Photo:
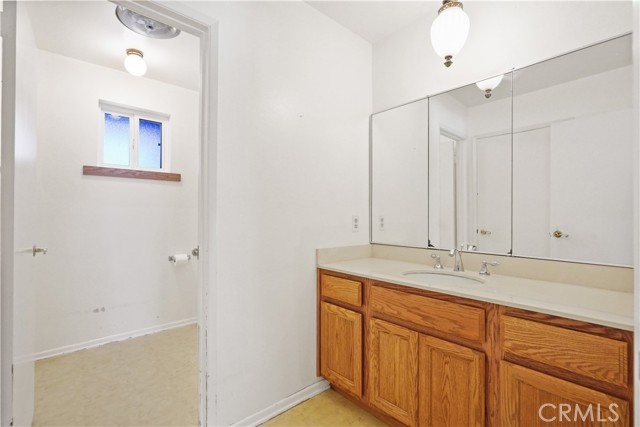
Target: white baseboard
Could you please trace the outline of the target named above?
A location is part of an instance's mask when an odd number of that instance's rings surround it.
[[[325,380],[321,380],[266,408],[240,421],[233,424],[233,426],[252,427],[258,426],[272,418],[282,413],[304,401],[309,399],[330,388],[330,384]]]
[[[95,347],[114,342],[125,340],[180,327],[195,323],[197,322],[197,317],[164,324],[127,332],[74,344],[52,349],[36,353],[30,359],[35,360],[39,360],[77,351]]]

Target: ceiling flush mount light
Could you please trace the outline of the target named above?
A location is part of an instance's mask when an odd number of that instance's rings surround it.
[[[124,62],[124,66],[129,73],[135,76],[141,76],[145,74],[147,70],[147,66],[143,58],[143,52],[137,49],[130,48],[126,50],[127,55]]]
[[[454,0],[443,0],[443,3],[438,12],[438,16],[431,25],[431,41],[434,49],[439,56],[445,59],[444,66],[451,67],[453,56],[458,54],[466,42],[469,30],[469,20],[468,15],[464,12],[462,3]]]
[[[485,98],[489,98],[492,96],[492,92],[501,82],[504,76],[505,75],[500,75],[495,77],[481,81],[476,83],[476,86],[481,90],[485,92]]]

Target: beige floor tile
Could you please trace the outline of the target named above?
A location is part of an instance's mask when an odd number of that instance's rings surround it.
[[[196,426],[198,422],[198,360],[197,325],[191,325],[175,329],[38,361],[36,365],[36,382],[34,426]]]
[[[388,425],[359,407],[333,390],[327,390],[268,421],[262,426],[269,427],[337,427],[356,426],[379,427],[385,427]]]

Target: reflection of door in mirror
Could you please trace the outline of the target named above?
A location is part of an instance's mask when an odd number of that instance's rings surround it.
[[[476,196],[476,218],[475,231],[477,235],[476,245],[478,251],[483,252],[508,254],[511,248],[511,135],[506,133],[501,135],[484,137],[475,139],[475,159],[477,191]]]
[[[514,159],[514,169],[519,171],[514,176],[514,186],[519,189],[514,195],[514,247],[519,255],[620,264],[630,264],[632,253],[628,231],[631,226],[631,213],[630,198],[632,178],[628,159],[632,156],[631,133],[632,114],[630,110],[622,110],[580,118],[559,121],[543,128],[514,133],[514,145],[516,152]]]
[[[514,173],[513,177],[514,183],[513,206],[513,241],[514,253],[525,256],[550,257],[549,237],[550,223],[549,213],[550,181],[549,165],[550,151],[549,126],[514,133],[513,137],[514,151]]]
[[[578,259],[582,261],[632,264],[633,249],[628,231],[632,229],[632,214],[631,197],[624,196],[632,194],[633,178],[629,160],[633,155],[632,142],[632,113],[629,109],[564,121],[551,126],[550,175],[551,184],[550,203],[550,230],[557,230],[571,238],[550,237],[550,257],[557,259]]]
[[[440,174],[439,185],[440,189],[439,194],[439,202],[437,206],[440,220],[438,225],[439,231],[439,246],[445,248],[453,248],[457,247],[457,229],[456,225],[457,219],[457,176],[456,153],[457,142],[453,139],[443,134],[440,134],[439,149],[439,168]]]
[[[633,165],[633,126],[631,37],[627,35],[583,49],[514,72],[513,121],[514,125],[513,148],[513,251],[514,255],[621,265],[633,265]]]

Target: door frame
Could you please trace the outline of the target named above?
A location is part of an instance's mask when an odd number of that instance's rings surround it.
[[[216,407],[215,400],[207,397],[216,395],[215,349],[207,343],[215,344],[216,336],[213,316],[209,317],[209,307],[215,307],[215,260],[217,188],[216,176],[218,83],[217,78],[218,22],[179,3],[173,3],[168,7],[156,1],[140,0],[108,0],[114,3],[176,27],[199,38],[200,42],[199,136],[198,233],[199,257],[198,287],[199,381],[199,425],[205,426],[215,422]],[[13,366],[13,255],[15,251],[13,238],[14,220],[15,115],[16,51],[16,2],[4,2],[0,11],[0,27],[2,38],[2,77],[1,152],[2,164],[0,190],[0,316],[1,320],[0,339],[0,425],[12,426],[13,390],[12,370]]]

